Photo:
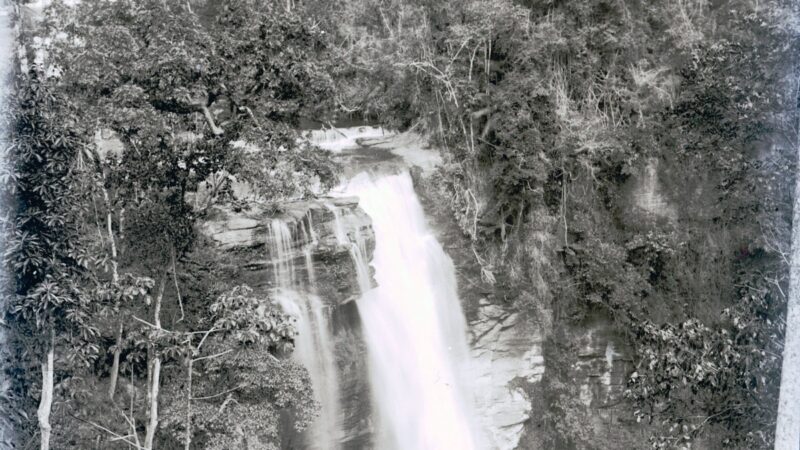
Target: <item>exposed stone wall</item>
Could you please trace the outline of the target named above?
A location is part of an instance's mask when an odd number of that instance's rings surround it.
[[[469,323],[471,338],[472,355],[474,359],[473,377],[479,412],[484,421],[483,426],[489,432],[487,438],[494,449],[516,449],[525,427],[529,421],[534,404],[528,393],[529,385],[540,384],[545,370],[542,348],[543,337],[538,325],[527,314],[515,311],[493,304],[484,298],[479,301],[477,317]]]
[[[535,436],[540,445],[519,448],[598,449],[618,448],[631,449],[648,448],[647,437],[642,426],[633,419],[632,406],[623,396],[629,374],[632,370],[632,350],[624,337],[614,331],[611,321],[602,315],[597,314],[580,323],[556,325],[550,340],[545,343],[545,358],[547,365],[542,387],[545,410],[534,421],[539,423],[539,436]],[[530,441],[537,430],[529,427],[522,442]]]
[[[235,271],[234,277],[256,289],[267,289],[274,286],[273,271],[274,258],[269,253],[273,239],[269,232],[270,220],[279,219],[290,225],[297,243],[291,256],[297,261],[295,265],[298,279],[307,282],[308,278],[303,260],[305,256],[301,243],[303,233],[311,234],[312,227],[316,242],[311,250],[316,272],[316,281],[319,292],[323,293],[323,300],[332,305],[338,305],[354,299],[359,295],[355,269],[347,246],[339,245],[336,235],[335,216],[331,208],[338,210],[346,233],[352,241],[357,233],[365,237],[370,253],[374,248],[374,238],[370,219],[358,206],[358,198],[322,198],[308,201],[286,202],[275,205],[253,204],[246,210],[234,210],[230,207],[220,207],[211,212],[208,219],[201,224],[201,232],[215,242],[223,258],[227,260],[231,269]]]
[[[481,279],[481,268],[472,250],[471,242],[464,236],[447,208],[441,208],[442,203],[420,171],[411,171],[415,176],[415,183],[432,228],[456,267],[459,293],[468,323],[473,364],[471,377],[475,382],[474,393],[488,448],[497,450],[532,449],[544,447],[530,447],[531,443],[521,441],[534,419],[543,409],[539,392],[545,370],[544,350],[545,334],[541,320],[527,311],[521,311],[502,301],[496,287]]]
[[[546,305],[540,305],[539,310],[516,308],[497,287],[481,281],[480,267],[471,249],[471,243],[463,234],[426,179],[417,172],[416,186],[437,236],[456,265],[461,299],[468,319],[474,363],[473,376],[477,383],[476,396],[490,448],[502,450],[602,449],[615,448],[635,449],[648,447],[647,440],[634,420],[630,405],[623,397],[628,375],[632,370],[632,351],[624,337],[614,332],[611,321],[599,315],[579,324],[551,317]],[[657,184],[654,192],[647,191],[652,180],[642,179],[631,188],[631,198],[664,200]],[[635,204],[644,213],[668,220],[672,210],[668,204],[659,206],[649,200],[645,206]],[[656,212],[644,210],[644,206],[660,208]]]
[[[667,218],[673,221],[677,220],[677,213],[673,205],[667,202],[663,192],[659,178],[659,161],[654,158],[650,158],[634,177],[634,183],[633,204],[642,210],[655,216]]]

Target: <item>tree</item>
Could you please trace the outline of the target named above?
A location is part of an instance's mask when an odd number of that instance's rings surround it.
[[[271,442],[279,438],[278,409],[292,408],[296,429],[301,430],[314,418],[317,410],[311,391],[307,372],[295,362],[275,357],[291,351],[297,333],[293,321],[266,298],[259,297],[248,286],[236,286],[218,297],[209,307],[209,329],[204,332],[195,332],[176,341],[184,344],[175,350],[183,353],[186,375],[181,383],[170,384],[174,388],[165,393],[168,397],[165,426],[176,441],[182,440],[186,449],[201,445],[205,448],[232,448],[242,445]]]
[[[212,293],[196,293],[181,284],[182,271],[198,262],[190,256],[196,241],[194,222],[206,212],[192,201],[199,184],[210,177],[223,181],[217,200],[232,200],[227,182],[248,180],[261,198],[303,197],[333,184],[336,167],[327,156],[298,141],[294,126],[302,116],[312,116],[327,105],[331,84],[325,72],[324,34],[295,9],[252,0],[221,3],[212,1],[168,2],[153,0],[83,2],[77,6],[56,2],[48,9],[41,30],[30,30],[46,43],[22,56],[34,63],[35,75],[19,80],[16,131],[10,142],[19,162],[8,175],[20,206],[6,258],[17,278],[17,295],[12,312],[45,351],[41,383],[21,376],[19,387],[34,394],[42,386],[39,414],[43,446],[50,440],[52,398],[63,395],[56,422],[74,429],[90,430],[146,448],[158,446],[162,386],[169,391],[176,380],[163,377],[164,368],[188,360],[177,350],[199,345],[196,340],[174,342],[178,337],[195,336],[213,314],[201,304],[183,305],[186,300],[207,299]],[[69,338],[86,364],[81,368],[66,365],[53,372],[62,361],[55,349]],[[271,369],[273,376],[299,380],[297,386],[309,389],[303,370],[282,362]],[[148,403],[140,407],[136,394],[136,378],[145,379]],[[115,396],[122,372],[131,377],[124,397]],[[94,386],[107,375],[106,400],[98,400]],[[79,443],[86,436],[55,433],[57,438]],[[124,418],[124,425],[105,422],[109,417]],[[95,136],[111,136],[111,149]],[[148,424],[141,440],[136,423]],[[68,409],[82,403],[93,402],[92,408]],[[130,408],[123,408],[122,399],[130,400]]]
[[[5,264],[14,275],[14,292],[9,311],[24,353],[44,355],[41,361],[41,381],[38,417],[42,450],[50,447],[50,417],[54,393],[55,354],[58,346],[73,346],[71,357],[83,363],[89,363],[96,355],[97,348],[88,342],[98,332],[89,319],[90,304],[80,285],[85,275],[78,218],[84,207],[81,190],[82,178],[76,162],[86,144],[73,121],[71,104],[39,71],[32,69],[29,73],[17,75],[10,111],[12,128],[6,148],[13,164],[4,176],[7,192],[15,201],[16,212],[8,226],[8,241],[4,252]],[[25,358],[18,362],[26,367]]]

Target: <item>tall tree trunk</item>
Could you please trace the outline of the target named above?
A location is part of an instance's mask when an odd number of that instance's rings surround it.
[[[775,450],[797,450],[800,446],[800,172],[796,176],[796,181],[793,209],[790,278],[787,312],[779,402],[775,441]],[[800,161],[800,123],[799,121],[797,149]]]
[[[107,233],[109,238],[111,249],[112,280],[115,286],[119,281],[118,269],[118,258],[116,242],[113,231],[113,219],[112,214],[113,210],[107,189],[103,186],[102,190],[104,202],[106,207],[106,221]],[[123,324],[121,320],[118,325],[118,329],[110,377],[110,381],[108,394],[110,399],[114,399],[118,379],[123,331]],[[105,174],[103,174],[103,181],[105,184]]]
[[[123,331],[123,326],[122,321],[120,321],[118,327],[116,339],[116,343],[114,352],[110,378],[109,391],[108,390],[109,398],[113,400],[114,398],[118,380],[120,361],[121,350]]]
[[[117,249],[113,231],[113,211],[109,195],[107,189],[103,186],[102,191],[107,212],[106,217],[107,232],[110,240],[111,250],[112,279],[115,284],[118,282],[118,272]],[[105,184],[105,173],[103,176],[103,181]]]
[[[193,367],[194,355],[190,353],[187,363],[187,402],[186,431],[185,450],[190,450],[191,448],[192,428],[191,430],[192,422],[192,397]]]
[[[144,447],[149,450],[153,449],[154,436],[158,425],[158,402],[161,362],[159,354],[154,350],[151,368],[150,384],[148,393],[149,407],[148,419],[149,419],[146,431]],[[167,277],[165,272],[160,281],[158,294],[156,297],[154,308],[154,324],[157,329],[161,329],[160,314],[161,308]]]
[[[37,414],[41,438],[40,450],[49,450],[51,433],[50,415],[53,401],[54,381],[54,330],[51,329],[47,353],[45,359],[41,364],[42,372],[42,381],[41,396]]]
[[[150,400],[149,417],[149,421],[146,432],[144,447],[149,450],[153,449],[154,436],[158,425],[158,402],[161,362],[159,356],[155,356],[152,365],[152,375],[149,398]]]

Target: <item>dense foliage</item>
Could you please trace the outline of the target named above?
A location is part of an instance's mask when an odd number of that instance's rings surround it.
[[[72,4],[53,2],[41,21],[19,16],[20,53],[16,57],[15,89],[7,118],[12,133],[3,145],[13,164],[4,175],[4,188],[17,213],[9,223],[4,261],[17,282],[8,296],[6,316],[15,341],[10,376],[14,386],[2,409],[16,424],[16,438],[23,446],[41,440],[44,448],[104,448],[121,443],[139,448],[230,448],[241,444],[271,449],[280,442],[279,420],[289,414],[298,430],[306,426],[316,413],[307,372],[288,359],[296,332],[292,320],[262,295],[217,277],[215,256],[204,251],[194,226],[214,203],[236,201],[234,184],[265,200],[303,197],[324,190],[336,181],[336,165],[324,154],[299,141],[295,127],[302,117],[318,115],[327,106],[332,86],[322,55],[328,42],[313,22],[279,5],[245,0],[232,2],[101,1]]]
[[[86,367],[96,356],[97,348],[92,342],[99,332],[90,317],[91,300],[81,294],[81,285],[88,277],[78,219],[85,205],[74,187],[84,184],[74,163],[84,144],[75,129],[72,114],[63,97],[35,76],[18,84],[11,102],[12,116],[6,118],[12,127],[8,142],[13,164],[3,173],[8,203],[19,212],[4,223],[6,236],[4,254],[11,276],[5,291],[8,313],[16,331],[11,337],[15,366],[13,375],[25,381],[11,390],[8,408],[3,408],[8,418],[18,424],[24,424],[26,406],[30,407],[43,389],[34,381],[39,375],[39,358],[55,346],[69,346],[74,350],[63,362],[69,367]],[[15,403],[23,406],[19,409],[13,407]]]
[[[627,394],[633,405],[631,414],[649,425],[653,447],[682,447],[705,435],[711,446],[770,448],[774,425],[788,277],[787,259],[797,130],[796,99],[797,10],[790,2],[608,2],[493,1],[473,0],[443,2],[363,0],[354,8],[349,1],[331,13],[347,65],[338,76],[360,89],[341,90],[342,104],[401,127],[424,128],[444,151],[445,163],[437,175],[438,184],[462,230],[474,242],[485,282],[494,283],[497,295],[525,308],[552,309],[557,328],[577,324],[600,315],[609,317],[634,346],[637,358]],[[580,431],[565,429],[552,445],[603,446],[585,440]],[[653,186],[649,204],[632,194],[649,186]],[[550,405],[553,414],[567,414],[565,405]],[[566,362],[563,350],[550,353]],[[565,422],[566,417],[553,417],[553,423]]]

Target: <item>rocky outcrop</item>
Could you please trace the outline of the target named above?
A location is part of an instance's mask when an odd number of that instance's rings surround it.
[[[579,323],[564,324],[554,328],[552,336],[544,345],[547,368],[542,380],[543,412],[537,420],[542,424],[540,429],[528,428],[522,442],[540,442],[538,446],[530,446],[520,448],[599,449],[615,448],[638,449],[649,448],[641,426],[635,422],[631,405],[623,396],[632,367],[633,352],[626,339],[615,331],[611,321],[601,313],[597,313]]]
[[[616,333],[610,320],[600,315],[578,323],[552,316],[552,312],[534,298],[518,302],[498,285],[491,285],[482,280],[481,269],[471,248],[471,244],[461,231],[424,175],[416,173],[415,183],[438,238],[453,260],[457,270],[460,295],[469,324],[473,361],[472,377],[475,381],[475,394],[488,448],[500,450],[519,450],[642,448],[642,442],[647,442],[633,416],[630,405],[623,397],[628,375],[632,370],[632,351],[624,337]],[[643,196],[635,208],[658,208],[664,200],[657,182],[652,190],[651,180],[635,185],[630,194]],[[647,214],[656,215],[655,211],[647,210]]]
[[[318,199],[282,202],[278,203],[256,203],[248,205],[248,209],[235,209],[231,206],[220,206],[210,213],[210,217],[201,225],[203,233],[218,243],[221,249],[228,250],[237,247],[255,247],[269,244],[269,223],[273,220],[281,220],[293,227],[305,227],[308,233],[315,233],[321,250],[329,250],[338,246],[336,234],[336,215],[346,218],[345,233],[352,234],[358,232],[371,234],[371,220],[358,206],[358,197],[324,197]]]
[[[619,202],[617,214],[617,220],[627,228],[635,230],[648,230],[676,224],[682,211],[679,206],[684,207],[686,203],[694,201],[698,193],[692,189],[697,185],[696,180],[685,180],[678,189],[674,186],[664,182],[666,180],[677,179],[675,174],[670,172],[670,165],[655,158],[648,158],[632,169],[628,178],[620,187],[620,191],[623,201]],[[681,199],[680,203],[676,202],[677,198]]]
[[[659,163],[657,159],[650,158],[635,178],[636,184],[634,191],[633,204],[642,210],[647,212],[655,216],[663,217],[673,220],[677,220],[677,214],[673,206],[669,204],[665,198],[659,179]]]
[[[612,415],[604,413],[622,401],[622,397],[627,381],[627,376],[631,369],[631,350],[623,339],[611,331],[610,323],[603,321],[594,321],[574,336],[576,348],[576,357],[570,368],[573,379],[579,387],[579,399],[583,405],[596,411],[598,417],[603,420],[613,420]]]
[[[293,242],[290,258],[295,261],[295,275],[302,284],[307,284],[309,275],[305,271],[304,257],[309,250],[316,269],[316,284],[326,303],[341,304],[354,299],[359,294],[355,268],[350,253],[350,246],[339,244],[339,234],[354,243],[357,235],[364,239],[370,253],[374,248],[374,235],[372,231],[370,218],[358,207],[358,199],[327,197],[313,200],[286,202],[275,204],[252,204],[248,209],[237,210],[229,206],[217,207],[201,225],[201,232],[215,243],[221,255],[237,273],[235,278],[258,290],[274,287],[273,272],[276,256],[269,253],[275,248],[275,237],[271,232],[271,222],[275,219],[287,224],[292,233]]]
[[[484,432],[485,447],[492,450],[533,449],[544,448],[530,441],[521,442],[536,419],[540,421],[543,404],[540,385],[546,369],[543,347],[546,338],[542,318],[529,312],[520,310],[498,296],[497,287],[484,281],[470,241],[463,235],[447,208],[442,208],[443,201],[429,183],[423,171],[412,170],[416,187],[437,237],[456,266],[459,294],[468,322],[472,360],[471,378],[481,426]]]
[[[529,421],[533,404],[525,385],[538,384],[545,370],[542,348],[542,334],[535,322],[523,314],[492,304],[486,299],[480,299],[476,318],[469,323],[470,327],[476,398],[488,442],[492,449],[515,449],[523,433],[525,424]]]

